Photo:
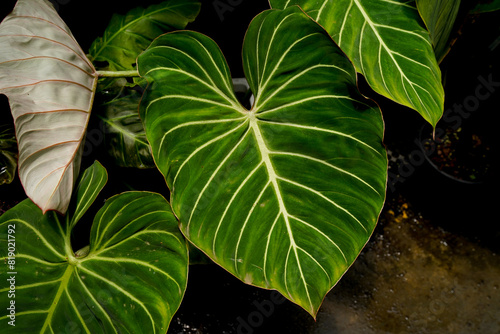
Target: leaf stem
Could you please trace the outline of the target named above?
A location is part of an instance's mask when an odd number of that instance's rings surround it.
[[[139,75],[137,71],[138,70],[131,70],[127,71],[96,71],[97,75],[100,77],[138,77]]]

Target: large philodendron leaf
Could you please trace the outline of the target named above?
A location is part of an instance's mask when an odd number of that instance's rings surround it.
[[[103,106],[103,111],[99,115],[103,123],[103,129],[105,134],[107,149],[109,156],[113,158],[117,165],[123,167],[150,168],[155,167],[150,147],[147,141],[143,125],[138,112],[138,107],[142,94],[136,90],[126,89],[124,95],[107,102]]]
[[[43,211],[54,210],[64,213],[68,207],[74,183],[79,171],[81,152],[80,148],[84,137],[94,96],[97,74],[66,25],[58,15],[48,0],[19,0],[12,13],[5,18],[0,25],[0,92],[8,97],[15,124],[19,153],[19,176],[27,194]]]
[[[9,322],[14,321],[16,333],[134,333],[166,333],[170,320],[180,304],[186,287],[188,262],[187,247],[168,204],[162,196],[147,192],[128,192],[110,198],[95,216],[90,237],[90,246],[73,253],[69,239],[72,229],[106,181],[106,173],[103,167],[97,163],[86,171],[75,197],[76,203],[73,219],[67,218],[62,222],[54,211],[44,214],[29,198],[0,216],[0,239],[3,246],[11,245],[15,250],[15,254],[6,254],[8,261],[0,274],[0,295],[8,297],[12,276],[15,280],[15,295],[6,300],[6,307],[1,307],[0,316],[4,328],[10,328]],[[15,301],[15,318],[10,317],[10,301]]]
[[[201,4],[196,0],[169,0],[162,3],[151,6],[147,8],[136,8],[130,11],[125,15],[114,14],[103,36],[95,40],[91,46],[89,52],[89,56],[92,61],[96,61],[107,62],[110,70],[131,70],[135,68],[136,59],[139,54],[148,47],[152,40],[158,36],[169,31],[185,28],[187,24],[195,19],[199,12]]]
[[[161,36],[138,59],[139,72],[150,82],[141,103],[140,111],[157,166],[164,175],[170,189],[173,210],[186,237],[216,262],[248,284],[277,290],[315,316],[323,298],[353,262],[372,233],[384,201],[387,165],[385,150],[382,144],[383,126],[380,110],[357,92],[355,69],[324,30],[296,6],[285,10],[267,10],[253,20],[247,32],[243,48],[243,61],[245,73],[256,100],[251,110],[243,109],[235,97],[228,67],[220,50],[212,39],[195,32],[175,32]]]
[[[371,87],[378,93],[419,112],[434,127],[442,116],[444,105],[444,90],[441,83],[441,73],[436,60],[429,34],[421,21],[416,7],[407,0],[378,1],[370,0],[269,0],[273,8],[285,8],[295,5],[299,5],[328,31],[332,37],[353,62],[358,72],[363,74]]]
[[[461,1],[459,0],[417,0],[416,3],[418,10],[429,32],[434,47],[436,58],[440,63],[449,51],[450,47],[450,34],[455,22],[455,20],[459,10]]]

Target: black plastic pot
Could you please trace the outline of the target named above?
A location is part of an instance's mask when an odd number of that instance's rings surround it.
[[[450,127],[443,128],[439,127],[435,130],[434,137],[428,126],[423,126],[419,133],[418,145],[426,160],[437,172],[455,182],[472,185],[484,183],[490,177],[493,154],[487,140],[485,135],[480,133],[480,129],[471,130],[460,128],[454,129]]]
[[[467,120],[462,127],[455,129],[438,124],[433,138],[431,129],[429,125],[424,125],[420,130],[414,143],[415,147],[413,158],[414,162],[420,157],[421,162],[415,167],[411,176],[406,179],[400,190],[408,200],[419,211],[436,226],[478,242],[495,251],[500,251],[498,240],[500,233],[500,227],[495,223],[496,219],[494,214],[497,203],[497,193],[498,177],[495,173],[498,162],[494,160],[498,144],[494,137],[488,115],[484,113],[483,117]],[[472,135],[477,142],[477,157],[469,149],[473,144]],[[474,178],[462,177],[470,171],[474,171]],[[449,161],[443,160],[444,156],[453,158]],[[455,173],[453,166],[461,171]],[[451,151],[441,152],[445,148]],[[450,136],[455,137],[451,141]]]

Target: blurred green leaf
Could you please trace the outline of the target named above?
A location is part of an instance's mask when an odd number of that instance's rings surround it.
[[[102,37],[97,38],[92,44],[89,51],[89,57],[92,62],[107,62],[107,69],[112,70],[131,70],[135,68],[136,58],[158,36],[164,33],[171,31],[185,28],[187,24],[195,19],[199,12],[201,4],[196,0],[170,0],[157,4],[153,5],[145,9],[140,7],[131,10],[125,15],[114,14]]]
[[[448,52],[450,48],[450,34],[455,22],[455,20],[459,10],[461,1],[459,0],[417,0],[416,2],[418,10],[429,31],[437,61],[441,62]]]
[[[15,131],[13,125],[6,124],[2,124],[0,127],[0,185],[4,184],[8,184],[12,182],[15,176],[17,165],[18,152],[17,147],[17,143],[15,135]]]
[[[500,10],[500,0],[482,0],[484,1],[479,1],[479,2],[471,11],[472,14],[476,14],[493,11]]]
[[[152,156],[151,149],[147,140],[143,125],[138,112],[138,107],[142,94],[134,89],[124,88],[125,95],[114,99],[108,102],[103,105],[103,112],[98,115],[103,122],[103,128],[106,142],[107,152],[114,160],[117,165],[121,167],[151,168],[155,167],[154,161]]]

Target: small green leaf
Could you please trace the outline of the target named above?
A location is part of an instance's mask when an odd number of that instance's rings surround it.
[[[136,58],[142,51],[146,49],[153,39],[162,34],[173,30],[184,29],[188,23],[193,21],[196,17],[200,9],[200,2],[196,0],[169,0],[162,3],[151,6],[147,8],[136,8],[130,11],[125,15],[114,14],[102,37],[97,38],[90,47],[89,56],[92,62],[107,62],[109,70],[131,70],[135,68]]]
[[[390,0],[384,1],[360,0],[270,0],[272,8],[285,8],[298,4],[315,20],[323,26],[355,65],[357,71],[363,74],[371,88],[380,94],[394,101],[418,111],[424,119],[434,127],[442,116],[444,108],[444,91],[441,81],[441,73],[436,60],[429,34],[422,23],[414,3],[406,0]]]
[[[384,202],[387,167],[386,153],[382,143],[383,123],[380,111],[371,101],[364,98],[356,89],[356,74],[352,65],[323,29],[295,6],[284,11],[274,10],[265,11],[253,20],[246,34],[243,49],[243,63],[246,76],[256,100],[250,111],[242,107],[235,96],[227,63],[215,42],[202,34],[191,32],[174,32],[159,37],[138,59],[139,73],[150,82],[141,103],[140,111],[157,166],[164,175],[171,193],[172,209],[179,219],[184,235],[213,260],[246,283],[277,290],[315,316],[325,295],[336,283],[354,261],[372,233]]]
[[[441,62],[448,52],[450,48],[450,42],[449,38],[460,6],[460,0],[417,0],[416,3],[419,12],[430,33],[430,35],[438,62]]]
[[[104,167],[100,163],[96,161],[93,165],[86,170],[81,177],[77,188],[76,188],[73,200],[75,203],[75,208],[69,225],[71,230],[92,204],[107,182],[107,173]]]
[[[114,99],[104,104],[102,113],[98,114],[103,122],[103,126],[108,154],[112,157],[118,166],[124,167],[151,168],[155,167],[150,147],[148,143],[142,122],[139,116],[138,107],[142,94],[136,90],[128,89],[124,89],[125,95]]]
[[[0,126],[0,185],[4,184],[8,184],[12,182],[15,176],[17,165],[18,154],[17,147],[17,143],[16,139],[13,125],[4,124]]]
[[[0,294],[7,297],[11,282],[5,278],[15,277],[15,297],[8,297],[16,303],[15,328],[17,333],[104,333],[130,333],[137,334],[166,333],[171,319],[179,306],[186,288],[188,263],[187,244],[177,228],[177,221],[164,198],[157,194],[146,192],[128,192],[110,198],[96,215],[91,231],[90,246],[73,253],[70,242],[70,236],[73,225],[59,220],[59,216],[53,210],[44,215],[29,198],[0,216],[0,240],[2,245],[15,247],[14,263],[9,269],[8,277],[1,275]],[[75,205],[82,213],[102,186],[102,166],[94,165],[86,172],[78,189],[81,193],[75,197],[82,202]],[[10,313],[6,306],[0,309],[0,319],[6,328]]]

